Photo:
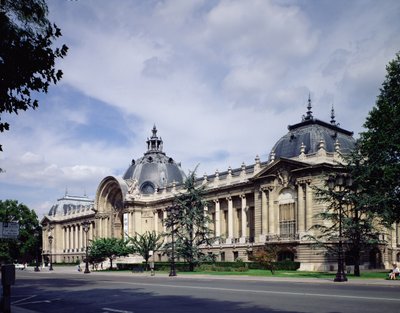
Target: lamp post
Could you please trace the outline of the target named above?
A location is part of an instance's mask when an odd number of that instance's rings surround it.
[[[176,272],[175,263],[175,246],[174,235],[175,229],[174,230],[175,219],[175,214],[177,213],[177,209],[173,206],[168,209],[168,213],[170,218],[171,224],[171,258],[170,271],[169,275],[170,277],[177,276]]]
[[[84,232],[85,232],[86,236],[86,240],[85,257],[85,268],[84,272],[85,274],[90,273],[88,262],[88,233],[90,226],[90,222],[88,221],[84,221],[82,224]]]
[[[52,263],[52,251],[53,235],[52,237],[51,232],[48,237],[50,250],[49,249],[50,262],[49,271],[52,271],[53,270]]]
[[[345,273],[344,268],[344,260],[342,230],[342,224],[343,210],[342,205],[343,195],[339,193],[339,231],[338,254],[338,266],[336,276],[334,280],[336,282],[344,282],[348,280]],[[350,187],[353,183],[352,179],[349,175],[339,174],[335,176],[330,176],[328,179],[328,186],[329,190],[333,191],[337,187],[339,188],[339,192],[343,192],[345,187]]]
[[[36,262],[34,270],[35,272],[39,272],[40,271],[39,266],[38,249],[38,244],[39,232],[37,229],[34,232],[35,244],[35,256]]]

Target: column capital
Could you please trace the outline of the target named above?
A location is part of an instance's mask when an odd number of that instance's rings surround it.
[[[213,200],[215,203],[219,203],[219,199],[215,199]]]
[[[244,193],[242,194],[241,194],[238,196],[242,199],[246,199],[246,194]]]
[[[226,200],[231,201],[232,201],[232,196],[228,196],[227,195]]]
[[[260,188],[260,192],[268,192],[266,191],[270,192],[274,190],[272,189],[276,188],[272,185],[264,185],[266,186],[261,186]]]

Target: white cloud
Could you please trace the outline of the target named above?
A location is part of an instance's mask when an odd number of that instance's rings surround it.
[[[163,138],[166,153],[182,163],[185,170],[193,169],[200,162],[199,175],[226,170],[228,166],[239,167],[242,162],[250,165],[258,153],[264,161],[276,140],[286,133],[286,125],[298,122],[305,112],[308,93],[312,95],[314,116],[328,121],[332,102],[336,107],[337,120],[344,127],[358,132],[373,103],[385,74],[385,66],[400,46],[400,23],[397,16],[400,6],[397,1],[308,2],[292,0],[282,2],[257,0],[239,1],[122,1],[87,1],[49,2],[51,17],[62,29],[63,37],[70,49],[67,57],[57,65],[64,70],[64,80],[53,89],[59,91],[45,97],[38,111],[29,111],[11,119],[12,129],[0,139],[6,152],[1,154],[1,167],[8,171],[0,176],[1,198],[20,195],[43,213],[47,204],[63,194],[65,188],[82,195],[84,189],[93,196],[100,179],[110,174],[121,174],[128,166],[131,159],[141,157],[145,149],[145,141],[154,122]]]

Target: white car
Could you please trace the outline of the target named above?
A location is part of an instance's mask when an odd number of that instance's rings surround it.
[[[24,270],[25,268],[26,267],[22,264],[16,263],[15,265],[14,263],[15,269]]]

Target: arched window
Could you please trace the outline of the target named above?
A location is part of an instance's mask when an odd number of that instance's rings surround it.
[[[286,189],[281,192],[278,199],[279,205],[279,225],[280,237],[287,238],[293,238],[296,233],[296,216],[295,195],[293,190]]]

